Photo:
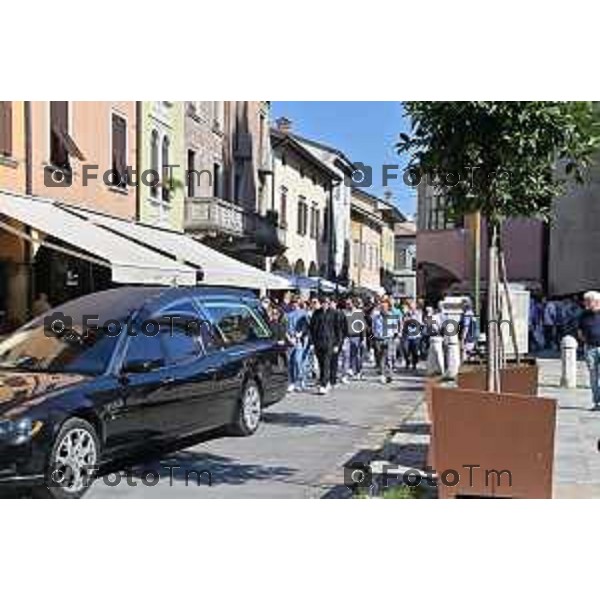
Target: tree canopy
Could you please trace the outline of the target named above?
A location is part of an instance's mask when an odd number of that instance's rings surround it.
[[[583,172],[600,140],[596,105],[591,102],[553,102],[549,101],[521,102],[481,101],[449,102],[404,102],[405,111],[411,120],[411,131],[400,135],[397,151],[410,154],[409,167],[415,177],[424,178],[443,193],[448,211],[456,216],[478,211],[492,219],[513,216],[528,216],[549,217],[553,200],[564,191],[564,187],[569,179],[581,181]]]

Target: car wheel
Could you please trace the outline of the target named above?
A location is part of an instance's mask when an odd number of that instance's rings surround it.
[[[87,491],[92,482],[95,475],[100,456],[100,444],[98,436],[93,426],[87,421],[77,418],[70,418],[63,424],[53,444],[48,460],[45,489],[39,491],[40,495],[47,497],[63,499],[74,499],[81,498]]]
[[[230,427],[231,431],[234,435],[245,436],[253,435],[259,427],[262,414],[262,395],[257,382],[253,380],[249,380],[244,386],[236,413],[236,418]]]

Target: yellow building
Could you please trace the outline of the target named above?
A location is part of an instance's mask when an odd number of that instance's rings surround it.
[[[330,257],[331,223],[329,216],[329,209],[333,184],[339,182],[339,176],[296,140],[282,125],[271,132],[271,142],[273,155],[274,193],[272,211],[277,214],[279,226],[285,230],[286,252],[273,261],[271,270],[292,273],[303,276],[326,276]]]
[[[382,233],[384,225],[379,209],[379,199],[358,188],[353,188],[351,198],[351,263],[350,273],[353,286],[378,293],[382,292],[381,279]]]

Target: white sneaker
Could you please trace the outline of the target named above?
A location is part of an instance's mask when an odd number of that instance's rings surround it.
[[[347,374],[348,377],[351,378],[354,376],[354,373],[352,369],[348,369]]]
[[[295,390],[296,389],[294,384],[290,384],[287,389],[287,392],[290,393],[294,392]]]
[[[382,384],[386,384],[388,381],[387,377],[385,375],[381,375],[380,377],[380,381]]]
[[[341,383],[343,384],[347,384],[348,382],[348,377],[344,376],[341,379]]]
[[[319,395],[326,395],[328,392],[328,388],[326,387],[320,386],[318,391]]]

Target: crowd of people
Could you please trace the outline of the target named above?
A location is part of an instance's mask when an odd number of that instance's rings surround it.
[[[562,338],[566,335],[577,336],[578,321],[584,309],[577,295],[558,300],[532,296],[530,303],[529,322],[529,347],[532,352],[538,352],[544,350],[559,350]]]
[[[286,294],[280,303],[270,298],[263,298],[262,303],[273,329],[281,342],[289,347],[289,391],[305,391],[312,379],[316,382],[319,394],[326,394],[338,385],[362,379],[365,364],[373,365],[382,383],[390,383],[394,371],[403,368],[416,370],[420,361],[426,359],[431,337],[441,333],[446,319],[440,306],[435,310],[420,300],[394,300],[388,295],[364,299],[358,296],[339,298],[316,296],[307,299],[297,295]],[[460,323],[460,334],[465,344],[474,343],[474,314],[467,302]]]

